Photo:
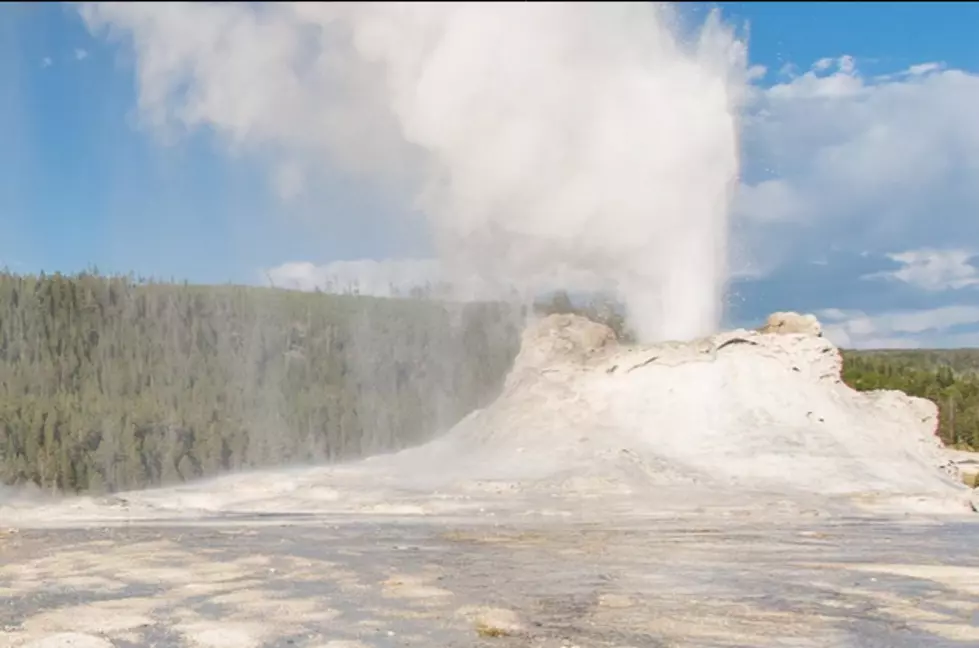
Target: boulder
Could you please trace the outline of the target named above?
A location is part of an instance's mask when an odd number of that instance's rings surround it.
[[[523,334],[520,352],[514,363],[517,368],[527,367],[540,368],[568,362],[575,363],[582,362],[617,344],[617,337],[610,327],[573,314],[553,314],[543,318],[530,326]]]
[[[947,472],[958,478],[961,482],[970,488],[974,489],[979,488],[979,452],[972,452],[946,448],[944,451],[948,458],[948,463]]]
[[[777,312],[771,314],[759,331],[766,334],[802,334],[817,337],[822,337],[822,328],[817,318],[811,314],[801,314],[793,312]]]

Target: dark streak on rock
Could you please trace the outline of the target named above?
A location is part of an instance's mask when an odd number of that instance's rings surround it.
[[[653,356],[645,361],[639,364],[635,365],[628,370],[628,372],[644,367],[652,363],[659,358],[657,356]]]
[[[742,338],[731,338],[723,343],[717,347],[717,351],[718,351],[732,345],[741,344],[748,344],[753,346],[757,346],[757,343],[751,340],[746,339]]]

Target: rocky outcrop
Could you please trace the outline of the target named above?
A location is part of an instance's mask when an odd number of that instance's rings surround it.
[[[515,368],[540,367],[571,362],[583,362],[618,342],[616,336],[610,327],[573,314],[551,314],[527,328],[522,337],[521,350],[515,361]]]
[[[979,488],[979,453],[948,449],[946,451],[949,457],[950,464],[954,467],[954,472],[965,485],[971,488]]]
[[[763,326],[759,328],[759,332],[767,334],[803,334],[818,337],[822,337],[822,328],[817,318],[811,314],[801,314],[793,312],[777,312],[770,315]]]

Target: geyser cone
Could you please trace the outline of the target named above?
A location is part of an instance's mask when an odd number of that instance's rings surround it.
[[[842,363],[838,350],[820,334],[816,319],[780,312],[760,331],[730,331],[690,342],[631,347],[620,346],[609,328],[574,315],[552,315],[529,327],[503,394],[489,407],[472,415],[442,439],[404,454],[403,466],[438,465],[450,467],[443,477],[463,484],[476,480],[518,482],[523,489],[593,495],[611,492],[652,498],[681,484],[690,501],[738,492],[749,503],[753,494],[765,493],[786,498],[919,498],[966,507],[965,490],[944,468],[949,464],[936,435],[937,409],[933,402],[896,392],[860,393],[849,388],[840,378]]]
[[[864,507],[964,514],[970,510],[970,490],[948,471],[949,460],[935,435],[937,409],[934,403],[897,392],[858,393],[840,381],[841,358],[836,348],[819,335],[819,322],[790,313],[775,314],[761,331],[731,331],[689,342],[623,347],[606,326],[572,315],[550,315],[525,330],[521,349],[500,397],[485,409],[474,412],[442,437],[420,447],[343,465],[240,474],[185,486],[126,494],[121,499],[72,501],[49,506],[6,506],[0,512],[12,524],[61,524],[70,520],[199,517],[225,512],[332,513],[431,515],[454,513],[536,515],[556,513],[635,516],[736,509],[773,514],[772,503],[781,511],[853,512]]]

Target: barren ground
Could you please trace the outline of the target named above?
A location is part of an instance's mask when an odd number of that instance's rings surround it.
[[[600,523],[578,519],[519,521],[435,518],[259,516],[90,528],[22,530],[3,534],[0,546],[0,646],[152,647],[436,647],[763,646],[962,647],[979,645],[979,524],[963,516],[913,522],[884,517],[772,516],[766,521],[747,513],[724,516],[678,515]]]

